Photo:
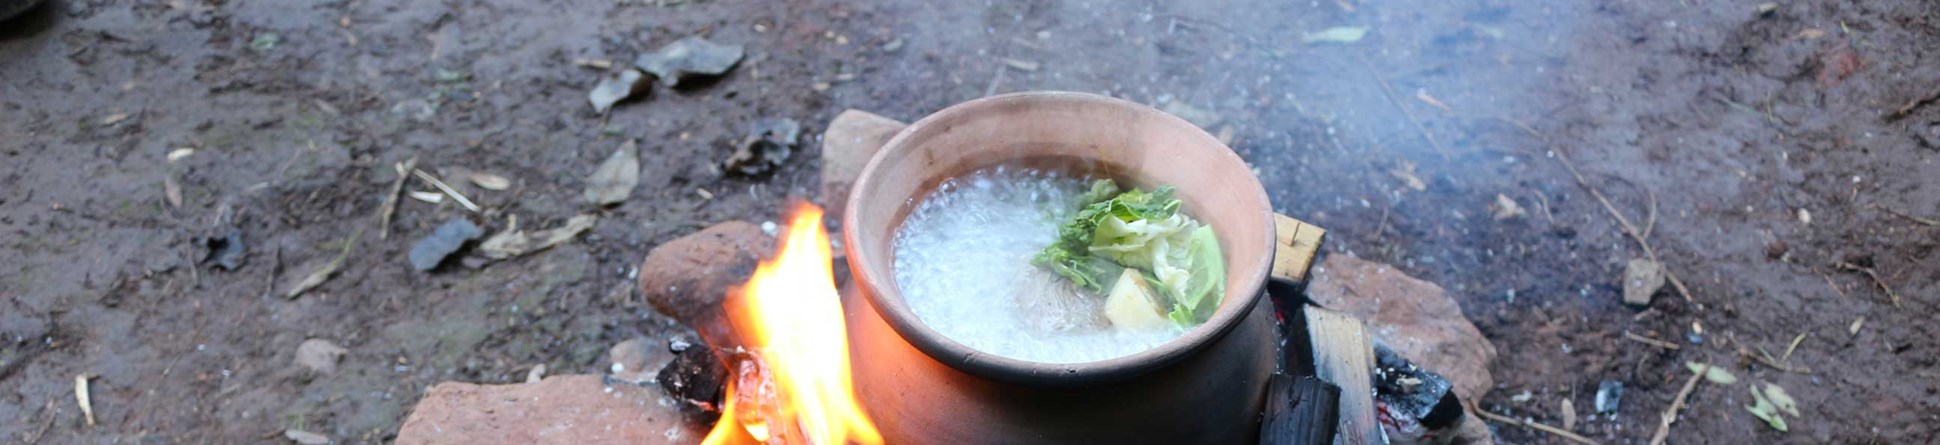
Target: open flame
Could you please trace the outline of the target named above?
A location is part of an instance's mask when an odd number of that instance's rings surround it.
[[[796,202],[791,210],[791,220],[782,231],[777,256],[761,263],[747,283],[731,291],[723,303],[735,336],[749,350],[730,354],[728,370],[732,373],[721,418],[703,443],[707,445],[746,443],[839,445],[850,444],[882,444],[880,434],[854,398],[845,321],[838,291],[833,282],[831,245],[822,223],[823,209],[812,204]]]

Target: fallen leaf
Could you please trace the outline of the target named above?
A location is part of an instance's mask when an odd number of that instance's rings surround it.
[[[1763,389],[1765,397],[1777,408],[1792,416],[1797,417],[1800,415],[1796,401],[1781,387],[1773,383],[1766,382]]]
[[[1566,398],[1561,401],[1562,429],[1572,432],[1577,421],[1577,415],[1572,400]]]
[[[501,260],[524,255],[543,250],[567,242],[592,227],[598,218],[591,214],[583,214],[572,217],[562,226],[551,229],[528,232],[517,230],[516,219],[509,223],[507,229],[482,242],[479,247],[481,255],[494,260]]]
[[[511,185],[511,180],[502,176],[485,173],[474,173],[468,176],[472,183],[482,188],[489,190],[500,191],[508,189]]]
[[[627,200],[638,183],[640,168],[636,142],[629,139],[611,154],[593,173],[587,181],[587,187],[583,194],[583,199],[589,203],[601,206],[616,204]]]
[[[1408,187],[1417,191],[1424,191],[1426,187],[1426,183],[1415,174],[1416,166],[1414,163],[1403,160],[1394,168],[1390,170],[1391,175],[1399,179]]]
[[[1717,384],[1726,385],[1736,384],[1737,380],[1736,376],[1723,368],[1715,366],[1710,366],[1707,370],[1706,365],[1698,362],[1687,362],[1687,367],[1694,373],[1703,372],[1706,380],[1710,381]]]
[[[411,198],[425,202],[435,204],[442,203],[445,198],[444,194],[439,192],[425,191],[409,191],[407,193]]]
[[[1773,428],[1782,432],[1789,431],[1788,426],[1776,407],[1757,387],[1754,386],[1750,389],[1756,404],[1745,407],[1750,413],[1764,421]]]
[[[1354,43],[1364,38],[1370,29],[1366,27],[1333,27],[1319,32],[1303,34],[1302,41],[1309,44],[1322,43]]]
[[[547,370],[545,364],[538,364],[529,370],[525,382],[528,383],[539,383],[543,378]]]
[[[1634,305],[1646,305],[1650,304],[1652,296],[1664,286],[1666,280],[1666,276],[1661,264],[1645,258],[1636,258],[1629,261],[1626,265],[1622,286],[1624,303]]]
[[[631,69],[625,69],[604,77],[589,93],[588,98],[596,112],[604,113],[611,109],[613,105],[632,96],[645,93],[649,84],[644,81],[645,77],[639,70]]]
[[[771,172],[779,168],[791,156],[799,138],[800,124],[793,119],[781,118],[760,119],[734,152],[724,163],[724,168],[731,172],[748,176],[757,176]]]
[[[167,161],[171,163],[177,162],[181,159],[194,154],[196,150],[192,148],[178,148],[169,152],[166,156]]]
[[[164,178],[163,187],[165,198],[172,208],[180,208],[184,199],[181,188],[173,176],[171,175]]]
[[[326,436],[321,434],[294,429],[289,429],[284,432],[284,437],[300,445],[327,445],[331,443],[330,439]]]
[[[1525,215],[1526,211],[1514,200],[1502,194],[1498,194],[1494,203],[1491,207],[1492,218],[1498,221],[1521,217]]]
[[[320,374],[333,374],[337,369],[338,363],[348,350],[334,343],[324,339],[313,338],[300,343],[296,351],[294,362],[298,365]]]
[[[75,394],[79,405],[84,414],[87,426],[93,427],[96,423],[91,404],[91,398],[89,394],[89,382],[90,376],[85,374],[81,374],[74,377]]]
[[[688,78],[700,76],[719,76],[735,66],[743,57],[744,51],[742,45],[726,45],[714,43],[698,36],[690,36],[671,43],[652,52],[637,56],[634,66],[659,78],[662,84],[672,87],[677,86]]]

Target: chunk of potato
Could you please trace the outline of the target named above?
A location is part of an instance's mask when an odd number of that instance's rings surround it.
[[[1127,330],[1152,330],[1166,328],[1169,324],[1159,304],[1156,293],[1136,270],[1127,268],[1121,275],[1111,289],[1104,305],[1105,315],[1115,328]]]

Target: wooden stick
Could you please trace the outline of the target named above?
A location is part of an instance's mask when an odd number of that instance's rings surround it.
[[[1579,185],[1589,191],[1598,201],[1619,223],[1623,231],[1637,242],[1650,261],[1658,264],[1668,280],[1686,302],[1695,304],[1694,298],[1680,278],[1663,263],[1652,246],[1647,240],[1649,231],[1641,230],[1619,211],[1615,207],[1611,201],[1587,180],[1567,157],[1565,153],[1549,142],[1547,137],[1525,124],[1508,118],[1497,118],[1515,126],[1544,142],[1559,161],[1571,174]],[[1654,194],[1650,194],[1650,225],[1654,229],[1656,211]]]
[[[1374,67],[1363,54],[1356,53],[1357,56],[1372,77],[1379,83],[1388,99],[1410,122],[1420,133],[1425,140],[1445,159],[1450,159],[1450,153],[1442,146],[1416,117],[1405,107],[1397,97],[1389,83],[1376,71]]]
[[[1525,419],[1517,419],[1481,410],[1477,408],[1471,408],[1471,411],[1484,418],[1489,420],[1532,428],[1576,442],[1589,445],[1599,445],[1599,442],[1563,429]]]
[[[413,169],[412,173],[427,182],[454,199],[467,209],[476,213],[482,211],[479,207],[471,201],[459,193],[449,185],[428,173],[418,169]]]
[[[380,218],[381,229],[380,234],[380,239],[387,239],[393,217],[396,210],[402,189],[409,176],[408,172],[415,169],[417,157],[413,156],[405,161],[394,165],[395,170],[399,176],[395,181],[387,197],[387,201]]]
[[[1873,268],[1863,267],[1850,263],[1841,261],[1834,265],[1845,270],[1861,272],[1871,278],[1877,286],[1881,288],[1890,298],[1893,305],[1897,308],[1903,307],[1900,296],[1889,286],[1882,279]]]
[[[1668,437],[1670,427],[1676,421],[1677,413],[1684,405],[1688,396],[1709,371],[1711,365],[1707,363],[1700,367],[1694,375],[1689,379],[1676,396],[1671,404],[1662,414],[1659,427],[1653,435],[1649,445],[1662,445]]]
[[[1624,336],[1628,339],[1649,345],[1671,350],[1681,350],[1680,346],[1676,344],[1635,334],[1629,331],[1625,331]]]
[[[1925,225],[1932,226],[1940,226],[1940,220],[1925,218],[1912,215],[1892,208],[1876,205],[1872,205],[1872,207],[1878,208],[1886,211],[1891,214]]]

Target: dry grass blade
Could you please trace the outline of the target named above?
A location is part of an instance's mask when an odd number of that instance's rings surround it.
[[[1657,213],[1654,193],[1647,193],[1650,205],[1647,218],[1647,228],[1641,229],[1624,216],[1604,194],[1587,180],[1569,159],[1563,151],[1554,147],[1547,137],[1525,124],[1508,118],[1498,117],[1497,119],[1515,126],[1544,143],[1572,176],[1579,185],[1589,191],[1597,200],[1617,221],[1624,232],[1636,241],[1649,260],[1662,265],[1665,276],[1673,287],[1686,302],[1695,304],[1695,300],[1685,284],[1681,280],[1660,258],[1648,240],[1649,233],[1654,227]]]
[[[75,376],[74,381],[75,395],[80,408],[85,416],[86,425],[90,427],[95,426],[96,422],[91,403],[91,399],[89,391],[89,376],[85,374],[80,374]]]
[[[1385,78],[1381,77],[1369,60],[1362,54],[1356,53],[1357,57],[1368,71],[1370,76],[1376,80],[1382,88],[1385,95],[1393,106],[1397,108],[1420,133],[1425,140],[1445,159],[1450,158],[1450,154],[1440,143],[1398,98],[1392,87]]]
[[[286,298],[293,299],[299,296],[303,293],[320,285],[335,275],[347,261],[350,255],[360,238],[363,230],[360,226],[345,242],[345,245],[331,261],[296,284],[286,293]]]
[[[380,217],[380,239],[387,239],[393,217],[398,204],[402,188],[408,177],[408,172],[415,169],[418,157],[414,156],[405,161],[394,165],[398,177],[394,182],[387,197],[387,201]]]
[[[1688,380],[1675,397],[1671,405],[1662,413],[1659,426],[1649,443],[1651,445],[1663,445],[1668,436],[1671,425],[1676,421],[1678,411],[1682,409],[1689,395],[1708,372],[1711,365],[1705,364]]]
[[[418,169],[413,169],[412,173],[441,191],[455,200],[467,209],[476,213],[481,211],[480,207],[475,204],[470,200],[460,194],[449,185],[428,173]]]
[[[1679,345],[1661,340],[1643,336],[1628,331],[1624,331],[1624,335],[1627,339],[1641,343],[1661,348],[1672,350],[1679,350],[1682,348]]]
[[[1858,266],[1858,265],[1842,261],[1835,264],[1835,266],[1843,270],[1854,271],[1862,273],[1867,276],[1880,288],[1888,295],[1893,305],[1897,308],[1903,307],[1901,297],[1889,286],[1884,281],[1873,268]]]
[[[1599,445],[1599,442],[1563,429],[1524,419],[1517,419],[1493,413],[1471,406],[1470,411],[1485,419],[1503,423],[1528,427],[1576,442],[1589,445]]]
[[[1879,209],[1899,217],[1921,224],[1931,226],[1940,226],[1940,220],[1916,216],[1893,208],[1881,206],[1876,204],[1873,204],[1868,206]]]

